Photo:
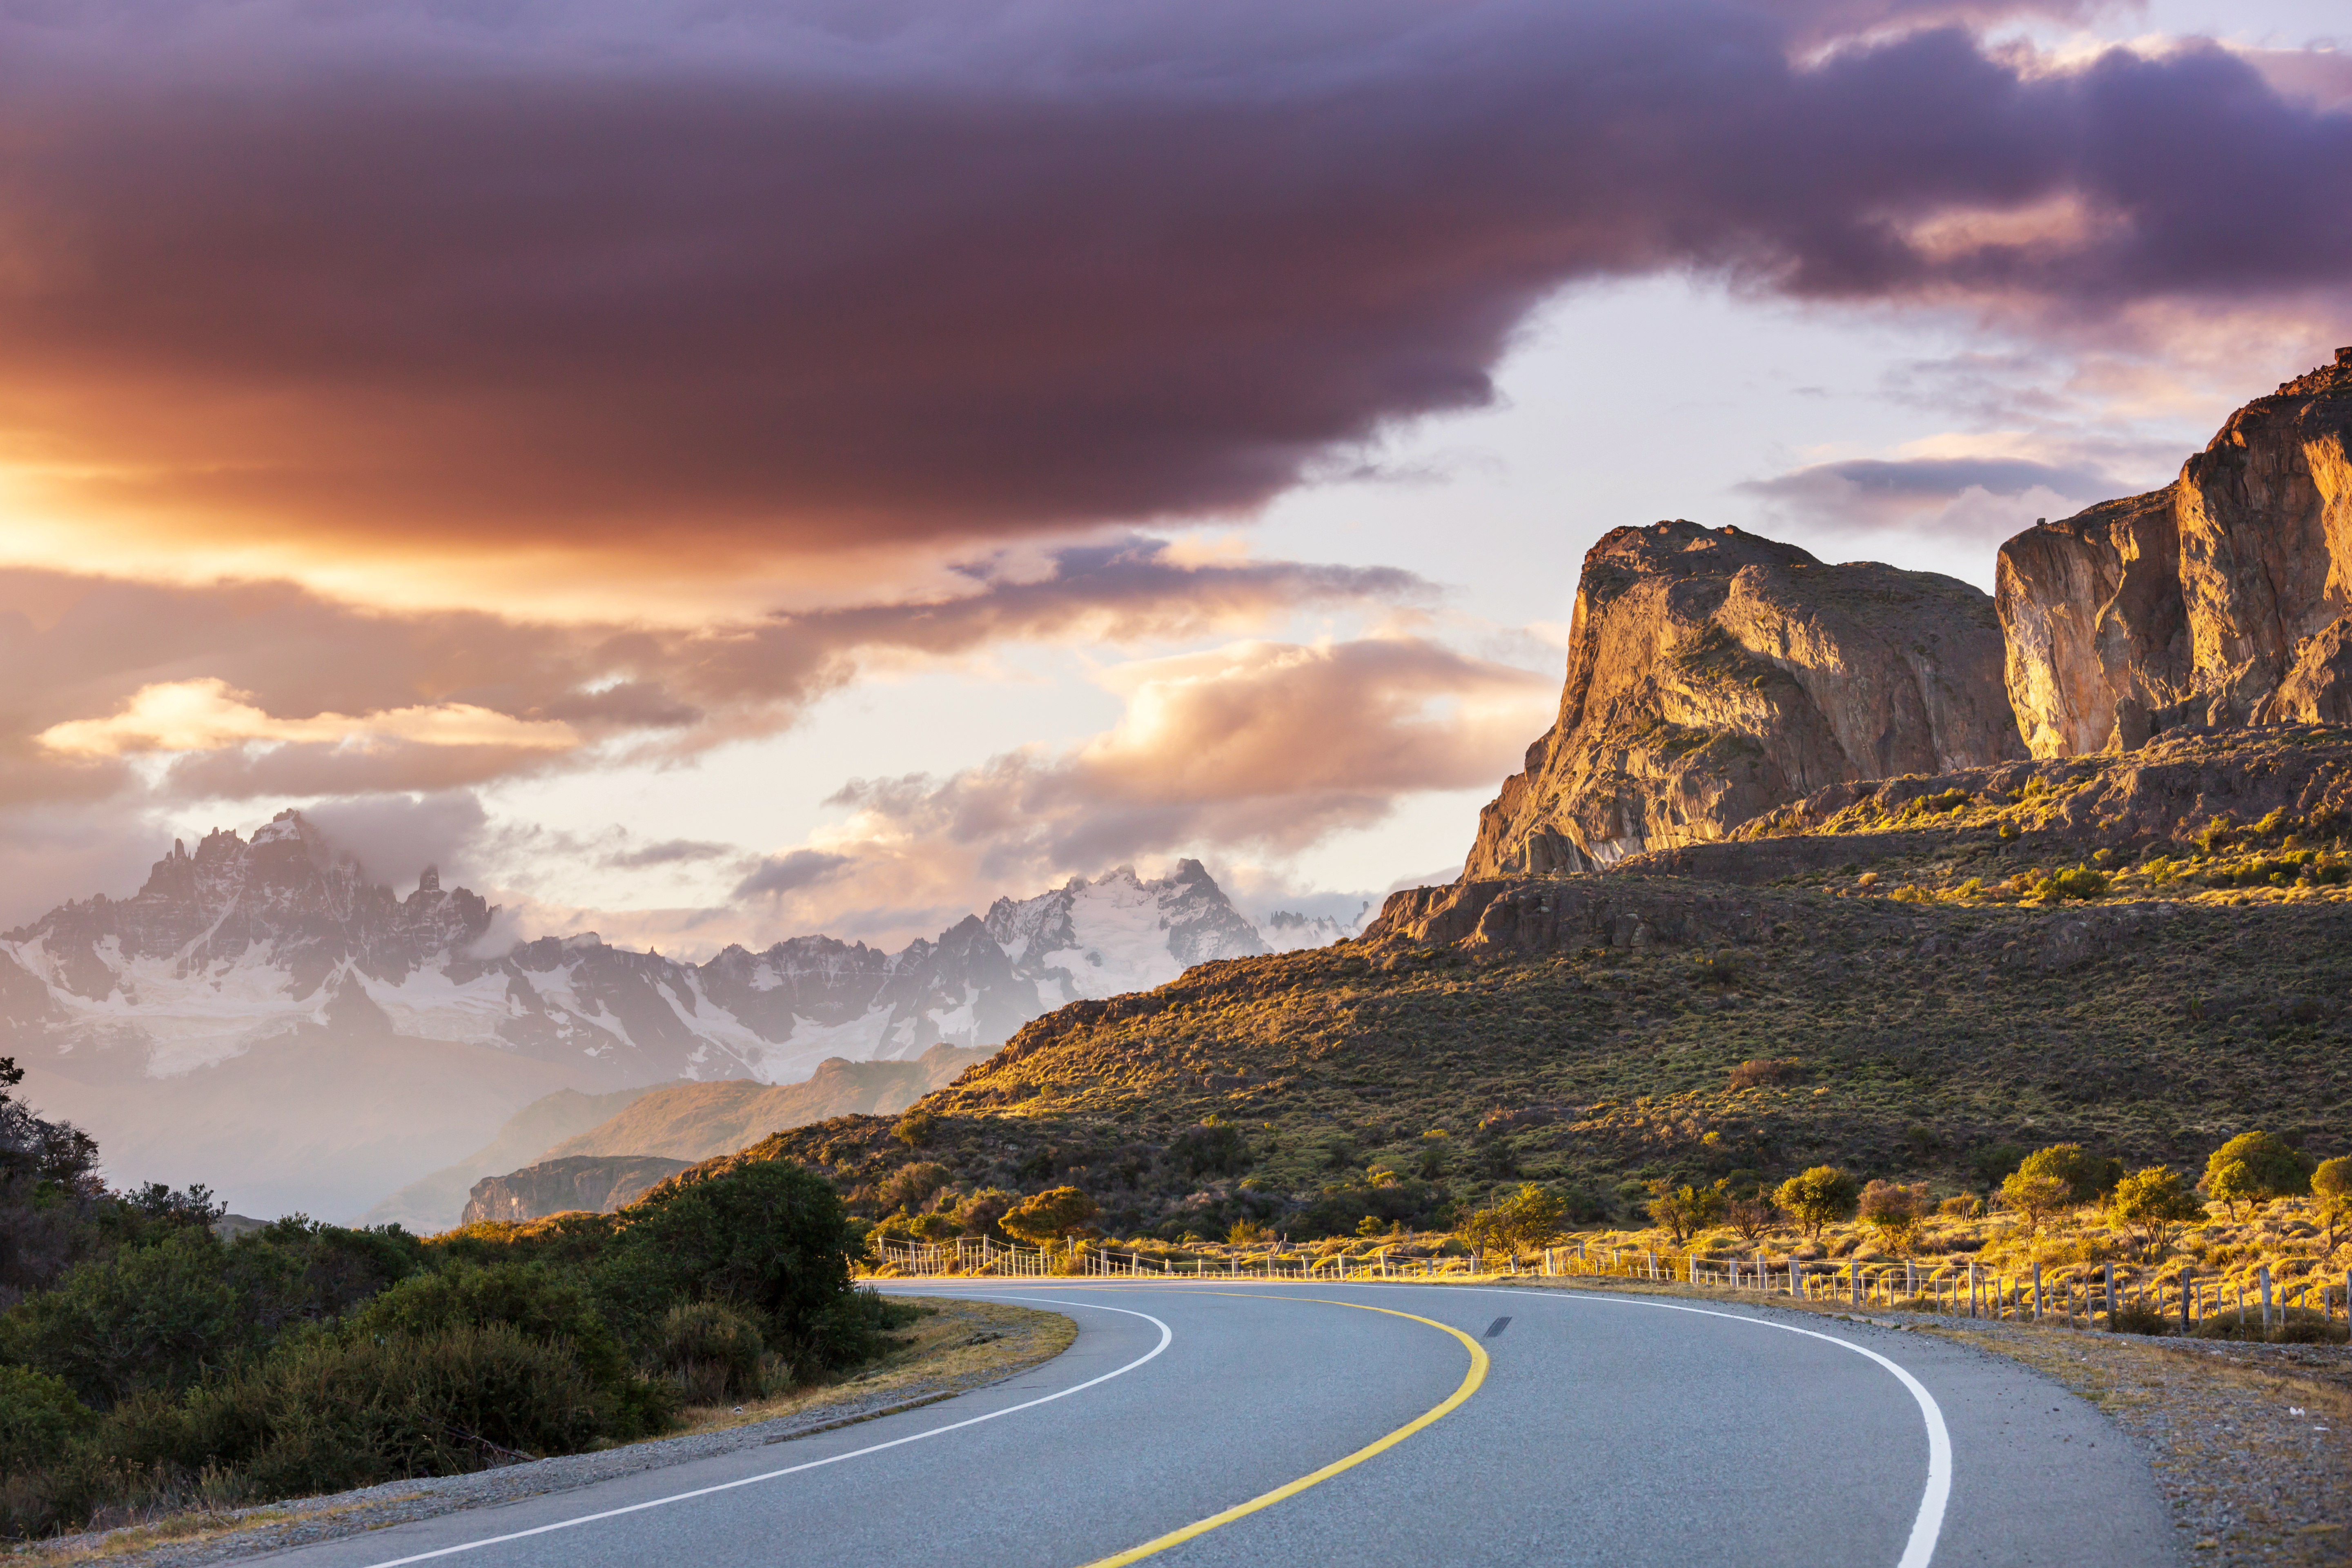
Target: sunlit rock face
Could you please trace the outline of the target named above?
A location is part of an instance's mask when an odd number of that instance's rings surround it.
[[[2000,552],[1996,597],[2008,642],[2006,683],[2025,742],[2037,757],[2136,748],[2155,734],[2252,722],[2352,721],[2352,467],[2346,455],[2352,417],[2352,348],[2325,365],[2240,408],[2167,489],[2095,506],[2074,517],[2038,525],[2008,541]]]
[[[1717,838],[1739,823],[1833,782],[1980,765],[2025,754],[2001,689],[2002,642],[1991,599],[1959,580],[1871,563],[1826,565],[1801,549],[1742,531],[1676,521],[1611,531],[1588,552],[1578,588],[1560,717],[1482,814],[1465,878],[1578,871],[1611,864],[1629,854]]]

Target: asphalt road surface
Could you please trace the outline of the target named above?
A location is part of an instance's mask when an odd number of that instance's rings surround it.
[[[2047,1563],[2074,1568],[2178,1563],[2173,1533],[2147,1467],[2092,1407],[2019,1366],[1932,1337],[1750,1306],[1551,1290],[1327,1283],[1066,1284],[1043,1280],[940,1286],[935,1293],[1032,1302],[1066,1312],[1081,1328],[1070,1351],[1007,1384],[884,1419],[503,1506],[465,1511],[279,1554],[269,1561],[340,1568],[432,1562],[467,1568],[954,1564],[954,1568],[1061,1568],[1143,1561],[1160,1568],[1277,1564],[1801,1564],[1808,1568]]]

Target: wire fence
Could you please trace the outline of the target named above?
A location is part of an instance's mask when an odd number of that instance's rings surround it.
[[[983,1237],[914,1244],[878,1237],[869,1241],[877,1272],[900,1277],[1032,1277],[1358,1281],[1539,1277],[1624,1279],[1851,1307],[1930,1310],[1959,1317],[2113,1329],[2117,1314],[2145,1314],[2189,1332],[2221,1319],[2267,1332],[2286,1321],[2291,1308],[2323,1324],[2343,1316],[2352,1335],[2352,1269],[2340,1283],[2314,1274],[2275,1283],[2266,1264],[2252,1278],[2169,1278],[2112,1264],[2046,1279],[2042,1265],[2006,1273],[1962,1262],[1775,1259],[1760,1252],[1745,1258],[1580,1246],[1523,1255],[1418,1256],[1384,1249],[1355,1254],[1292,1252],[1279,1246],[1185,1257],[1154,1256],[1081,1241],[1046,1249],[1009,1246]]]

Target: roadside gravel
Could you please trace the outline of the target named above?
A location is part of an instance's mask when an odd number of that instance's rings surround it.
[[[454,1476],[396,1480],[353,1491],[168,1520],[18,1546],[8,1559],[27,1568],[92,1563],[121,1568],[200,1568],[454,1511],[499,1504],[765,1444],[778,1443],[950,1398],[1023,1373],[1059,1353],[1075,1339],[1075,1324],[1060,1314],[1003,1303],[940,1299],[925,1303],[941,1310],[917,1326],[914,1348],[893,1354],[856,1378],[740,1412],[695,1412],[694,1429],[682,1435]]]

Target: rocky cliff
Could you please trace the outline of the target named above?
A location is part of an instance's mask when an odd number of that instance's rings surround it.
[[[2352,594],[2352,467],[2346,451],[2352,423],[2352,349],[2339,349],[2336,363],[2289,382],[2236,412],[2205,449],[2189,458],[2173,485],[2149,494],[2103,503],[2070,519],[2038,525],[2009,541],[1999,553],[1997,597],[2007,645],[2006,685],[2026,742],[2037,757],[2135,748],[2158,732],[2284,720],[2352,720],[2352,631],[2344,619]]]
[[[1483,813],[1465,878],[1585,870],[1650,848],[1714,839],[1745,820],[1840,780],[1937,772],[2025,755],[2000,686],[2001,638],[1991,599],[1958,580],[1870,563],[1827,566],[1802,550],[1741,531],[1677,521],[1611,531],[1587,555],[1575,602],[1566,683],[1558,721]]]
[[[485,1178],[473,1187],[460,1222],[468,1225],[488,1221],[520,1222],[570,1211],[614,1212],[637,1197],[657,1182],[687,1167],[684,1162],[648,1155],[564,1158],[543,1163],[502,1175]]]

